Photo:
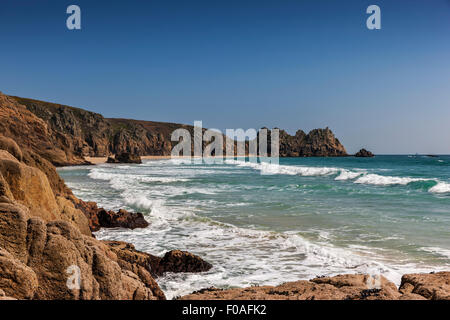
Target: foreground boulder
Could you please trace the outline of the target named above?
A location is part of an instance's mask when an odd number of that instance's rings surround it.
[[[355,156],[356,157],[374,157],[375,155],[371,152],[365,149],[362,149],[356,153]]]
[[[407,294],[414,294],[419,295],[427,299],[434,300],[450,300],[450,272],[436,272],[438,273],[424,274],[408,274],[403,276],[401,282],[400,288],[400,292]]]
[[[7,151],[8,150],[14,153],[19,159],[24,157],[21,150],[4,143],[8,139],[3,139],[0,145],[0,196],[3,202],[17,203],[29,209],[29,215],[42,218],[45,221],[64,220],[74,225],[85,235],[91,235],[88,220],[83,212],[75,208],[73,201],[59,195],[56,195],[50,183],[47,175],[37,167],[30,166],[20,161],[12,154]],[[70,193],[66,193],[66,196],[75,198]],[[58,190],[63,194],[64,188],[62,187]],[[55,181],[54,188],[59,183]],[[38,155],[35,161],[39,161]]]
[[[121,261],[108,245],[91,237],[81,234],[77,228],[65,221],[54,221],[46,223],[40,217],[29,217],[27,209],[18,205],[0,202],[0,288],[6,296],[21,299],[90,299],[119,299],[132,300],[165,299],[163,293],[151,275],[148,269],[139,267],[134,261],[128,261],[129,268],[124,268]],[[73,275],[79,275],[79,286],[72,287],[67,284]]]
[[[124,152],[122,153],[116,154],[115,157],[108,157],[107,162],[108,163],[128,163],[141,164],[142,162],[141,158],[139,155],[128,153],[130,152]]]
[[[215,288],[204,289],[179,298],[185,300],[226,300],[230,299],[239,300],[425,300],[430,299],[450,300],[450,272],[440,272],[433,274],[418,274],[404,275],[399,289],[383,276],[373,277],[361,274],[351,275],[340,275],[332,277],[320,277],[308,281],[304,280],[286,283],[278,286],[266,286],[243,288],[237,288],[224,290]]]

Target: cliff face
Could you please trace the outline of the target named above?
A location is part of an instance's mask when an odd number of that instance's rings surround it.
[[[108,119],[99,114],[77,108],[35,100],[16,97],[4,97],[10,100],[14,100],[16,105],[34,115],[46,124],[46,132],[53,135],[50,140],[55,140],[55,146],[66,154],[66,159],[61,155],[57,161],[52,161],[55,165],[60,165],[67,161],[75,163],[82,161],[83,156],[105,156],[125,152],[129,152],[138,155],[170,155],[173,146],[178,143],[171,141],[171,135],[174,130],[180,128],[187,129],[193,137],[193,126],[171,123],[167,123],[126,119]],[[313,130],[307,134],[300,130],[293,136],[280,129],[280,157],[334,156],[347,156],[346,150],[329,128]],[[203,142],[204,147],[208,144]],[[58,150],[53,150],[54,154]]]
[[[29,111],[44,121],[53,132],[57,132],[69,150],[78,157],[89,156],[105,156],[125,152],[129,152],[139,155],[170,155],[172,144],[170,137],[172,131],[178,128],[186,128],[191,131],[194,127],[168,123],[152,122],[123,119],[108,119],[99,114],[81,109],[47,102],[17,97],[12,97],[18,104],[22,105]]]

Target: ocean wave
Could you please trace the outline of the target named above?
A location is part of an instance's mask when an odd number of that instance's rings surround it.
[[[239,167],[249,167],[258,170],[263,174],[272,175],[278,174],[289,175],[312,176],[322,176],[336,174],[341,170],[339,168],[327,167],[318,167],[296,166],[283,165],[266,163],[256,163],[243,161],[231,160],[226,160],[225,163],[237,165]]]
[[[440,182],[439,181],[436,185],[429,189],[429,192],[434,193],[450,193],[450,183]]]
[[[382,186],[395,185],[406,185],[413,182],[426,181],[430,180],[431,179],[417,178],[401,177],[387,176],[383,176],[376,174],[367,174],[358,178],[355,182],[355,183],[360,184],[366,184]]]
[[[439,255],[440,256],[445,258],[450,259],[450,249],[446,249],[437,247],[422,247],[421,250],[424,251]]]
[[[342,168],[330,167],[318,167],[296,166],[283,165],[264,163],[257,163],[235,160],[226,160],[225,163],[235,165],[239,167],[249,167],[259,171],[263,174],[273,175],[277,174],[286,175],[313,176],[324,176],[337,175],[334,180],[339,181],[355,180],[354,184],[361,184],[381,186],[402,185],[406,185],[417,182],[424,182],[437,183],[436,185],[428,189],[428,192],[433,193],[450,193],[450,184],[446,183],[434,178],[417,178],[407,177],[385,176],[373,173],[367,173],[365,170],[357,168],[350,170]]]
[[[334,179],[338,181],[352,180],[364,174],[364,172],[355,172],[344,169],[341,169],[339,176],[338,176]]]

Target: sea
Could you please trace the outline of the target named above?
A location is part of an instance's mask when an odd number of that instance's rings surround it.
[[[256,163],[244,158],[230,159],[215,164],[195,163],[187,159],[145,160],[142,164],[104,164],[93,166],[62,167],[57,171],[78,198],[97,202],[99,206],[111,210],[125,209],[143,213],[151,226],[144,229],[103,229],[95,234],[98,239],[132,242],[138,250],[160,256],[172,249],[186,250],[198,255],[213,265],[211,271],[200,273],[168,273],[157,280],[168,299],[208,287],[226,288],[259,285],[277,285],[285,282],[339,274],[354,273],[382,274],[398,285],[403,274],[446,270],[450,270],[450,156],[384,155],[371,158],[340,157],[336,158],[281,158],[278,164]]]

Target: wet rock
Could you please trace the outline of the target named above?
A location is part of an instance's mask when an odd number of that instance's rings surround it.
[[[161,275],[166,272],[204,272],[210,270],[213,266],[198,256],[188,252],[184,251],[177,250],[173,250],[166,253],[159,263],[156,271],[155,269],[156,274]]]
[[[138,228],[146,228],[149,224],[145,219],[142,213],[134,213],[121,209],[117,212],[111,211],[106,210],[102,208],[98,208],[97,204],[94,202],[87,202],[80,200],[78,200],[75,207],[81,210],[87,217],[90,230],[94,232],[100,230],[102,227],[107,228],[117,228],[117,227],[133,229]]]
[[[146,228],[149,224],[145,219],[142,213],[135,213],[129,212],[121,208],[118,212],[111,211],[107,211],[103,209],[100,209],[97,214],[98,220],[100,227],[111,228],[117,228],[117,227],[133,229],[138,228]]]
[[[124,261],[131,261],[149,271],[155,277],[161,276],[166,272],[172,272],[176,273],[185,272],[204,272],[211,269],[212,265],[195,255],[186,251],[174,250],[167,252],[162,258],[150,254],[137,251],[133,245],[124,242],[116,241],[108,241],[107,243],[117,255],[119,258],[123,258]]]

